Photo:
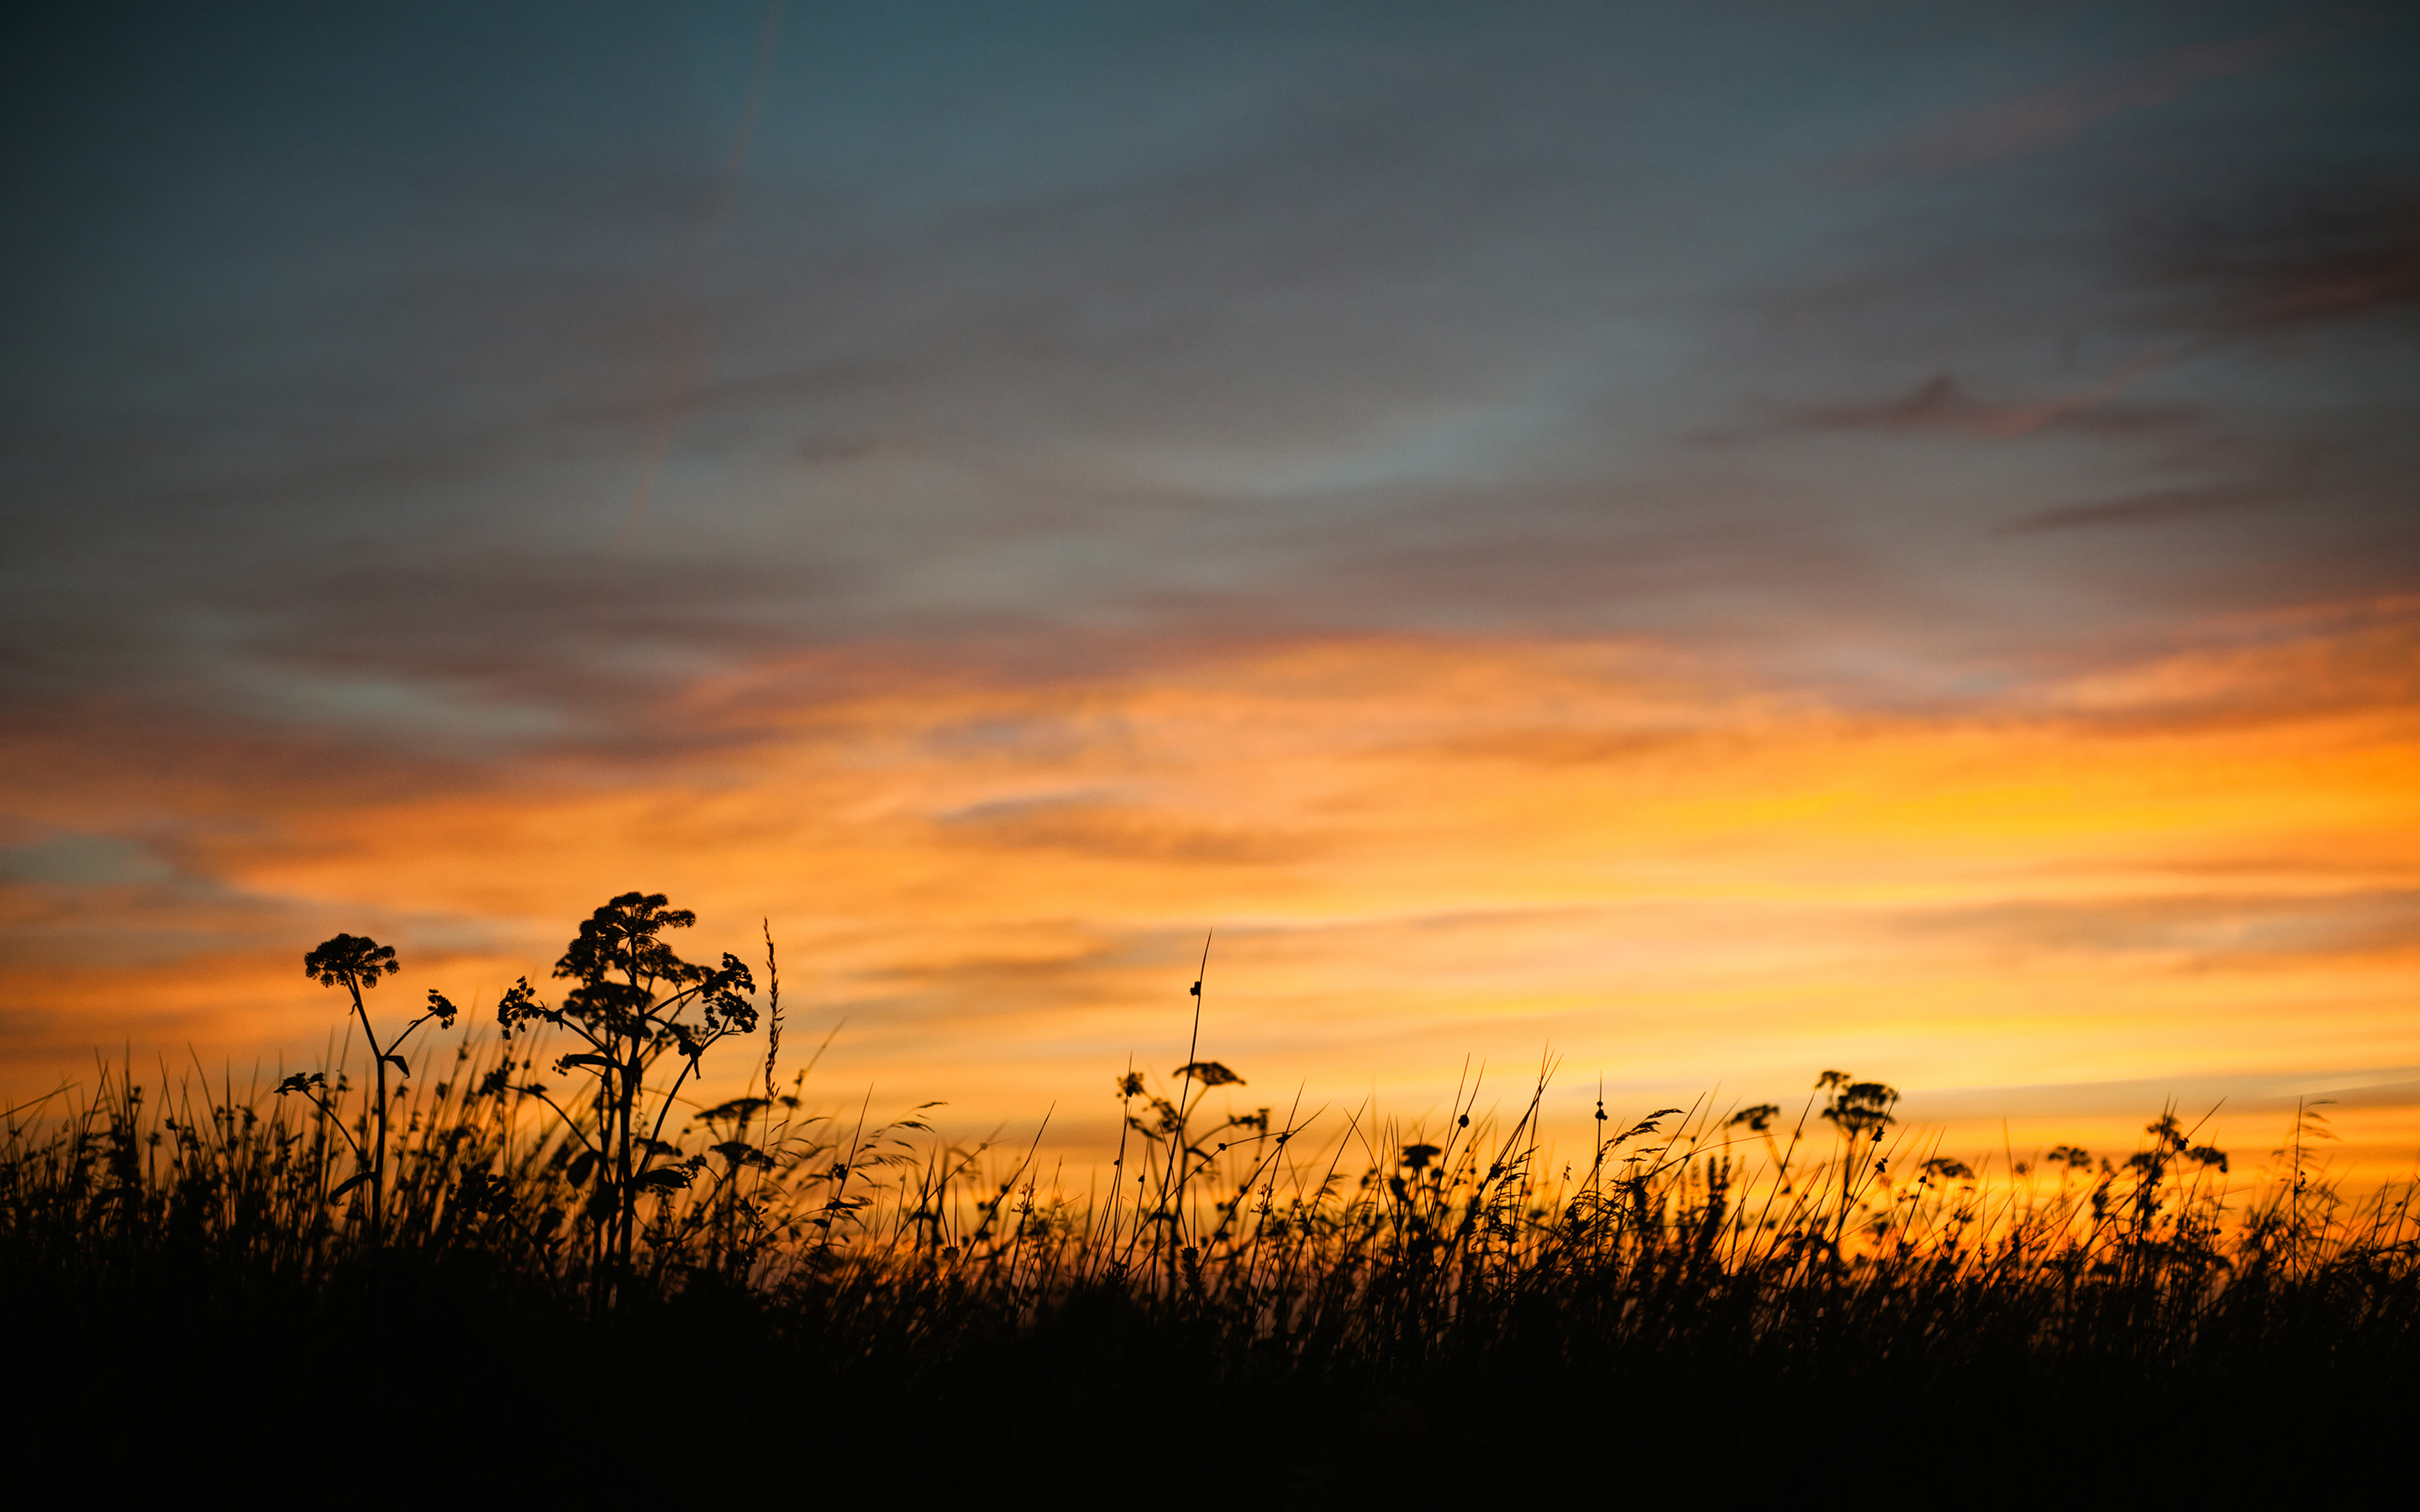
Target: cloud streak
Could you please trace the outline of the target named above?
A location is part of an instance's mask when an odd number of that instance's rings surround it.
[[[2186,47],[2121,66],[2091,69],[2059,82],[1945,114],[1916,128],[1897,143],[1854,160],[1842,170],[1850,176],[1884,173],[1925,175],[1956,172],[2067,147],[2110,117],[2171,103],[2206,85],[2258,70],[2272,63],[2293,41],[2286,34],[2273,33]]]

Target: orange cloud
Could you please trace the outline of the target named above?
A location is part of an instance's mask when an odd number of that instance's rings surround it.
[[[776,664],[689,695],[698,721],[746,720],[752,738],[668,758],[639,776],[535,764],[450,792],[262,794],[257,825],[186,843],[175,886],[22,881],[6,893],[11,1095],[60,1074],[92,1044],[307,1058],[324,1048],[330,1015],[293,963],[323,933],[363,928],[404,949],[403,1000],[427,985],[485,1001],[518,974],[542,979],[577,918],[616,890],[663,889],[702,916],[693,953],[755,952],[760,918],[780,936],[794,1036],[849,1022],[825,1071],[904,1100],[943,1097],[970,1128],[1061,1105],[1071,1149],[1106,1133],[1108,1072],[1184,1050],[1194,958],[1215,924],[1204,1043],[1253,1079],[1245,1097],[1435,1099],[1467,1055],[1519,1067],[1553,1045],[1572,1085],[1783,1093],[1841,1063],[1915,1089],[2300,1073],[2420,1064],[2410,998],[2420,945],[2420,708],[2411,697],[2420,606],[2394,602],[2211,628],[2200,645],[1956,707],[1863,711],[1722,679],[1647,644],[1387,638],[1312,642],[1078,682],[1022,684],[853,669],[840,693],[785,700],[803,670]],[[151,952],[79,951],[118,928]]]

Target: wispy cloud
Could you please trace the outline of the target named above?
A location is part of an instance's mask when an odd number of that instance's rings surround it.
[[[1912,130],[1896,142],[1846,161],[1840,170],[1845,176],[1947,173],[2061,147],[2077,140],[2096,124],[2123,114],[2170,103],[2211,83],[2257,71],[2293,43],[2288,34],[2274,33],[2185,47],[2114,68],[2095,69],[2048,85],[1946,113]]]
[[[2033,511],[2000,526],[2002,533],[2021,535],[2106,527],[2149,526],[2190,521],[2274,501],[2271,495],[2239,486],[2159,489],[2131,496]]]
[[[2352,174],[2338,170],[2320,177],[2250,185],[2214,202],[2180,208],[2142,226],[2137,256],[2147,286],[2165,302],[2163,313],[2172,319],[2191,320],[2216,335],[2242,338],[2300,327],[2341,325],[2381,316],[2402,316],[2420,307],[2420,184],[2403,173]]]
[[[2188,408],[2118,404],[2117,396],[2145,377],[2178,360],[2173,354],[2141,358],[2082,390],[2030,401],[1990,403],[1969,394],[1949,373],[1938,374],[1900,397],[1871,404],[1803,407],[1792,414],[1792,423],[1808,427],[1943,433],[1994,440],[2021,440],[2058,426],[2112,435],[2131,435],[2193,424],[2199,417]]]

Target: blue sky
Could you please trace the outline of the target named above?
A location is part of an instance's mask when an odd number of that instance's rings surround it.
[[[1011,639],[1064,656],[1092,630],[1177,637],[1249,625],[1637,629],[1792,655],[1820,674],[1952,687],[1988,663],[2184,613],[2404,587],[2412,559],[2406,495],[2415,199],[2410,24],[2382,12],[2192,7],[1516,8],[887,8],[873,17],[798,8],[475,8],[341,15],[306,8],[97,12],[13,48],[8,396],[17,627],[33,671],[276,682],[302,639],[371,683],[446,697],[451,620],[520,643],[463,671],[574,687],[596,668],[713,659],[724,637]]]

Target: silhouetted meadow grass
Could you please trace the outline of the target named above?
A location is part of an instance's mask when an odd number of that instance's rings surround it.
[[[1243,1078],[1197,1052],[1161,1088],[1134,1070],[1103,1081],[1125,1115],[1108,1194],[1053,1191],[1026,1150],[951,1145],[915,1109],[887,1121],[813,1109],[805,1066],[785,1066],[770,936],[761,1002],[752,965],[682,963],[661,936],[690,921],[661,898],[628,894],[596,912],[559,970],[575,986],[556,1004],[522,981],[504,995],[498,1028],[410,1060],[378,1037],[363,993],[396,964],[374,941],[340,935],[309,957],[313,975],[348,992],[380,1073],[359,1080],[341,1065],[263,1088],[103,1065],[96,1081],[8,1112],[0,1165],[0,1261],[21,1366],[41,1383],[40,1432],[92,1431],[113,1398],[165,1403],[131,1432],[222,1449],[260,1441],[344,1463],[373,1435],[515,1434],[537,1465],[671,1473],[701,1454],[827,1457],[832,1468],[893,1463],[928,1489],[1009,1474],[1042,1445],[1064,1473],[1247,1474],[1261,1500],[1318,1503],[1357,1489],[1484,1486],[1497,1474],[1620,1477],[1696,1454],[1730,1480],[1838,1452],[1864,1465],[1940,1457],[1981,1437],[2096,1435],[2149,1445],[2211,1434],[2252,1403],[2343,1416],[2410,1397],[2420,1291],[2409,1184],[2348,1198],[2302,1156],[2307,1120],[2288,1132],[2282,1180],[2246,1184],[2170,1112],[2122,1156],[2068,1148],[1985,1174],[1904,1136],[1888,1086],[1827,1071],[1803,1105],[1606,1114],[1586,1159],[1547,1166],[1539,1123],[1545,1072],[1509,1116],[1482,1114],[1476,1086],[1429,1125],[1294,1110],[1208,1111],[1208,1095]],[[752,1057],[749,1093],[712,1103],[684,1096],[723,1041]],[[436,993],[418,1023],[457,1015]]]

